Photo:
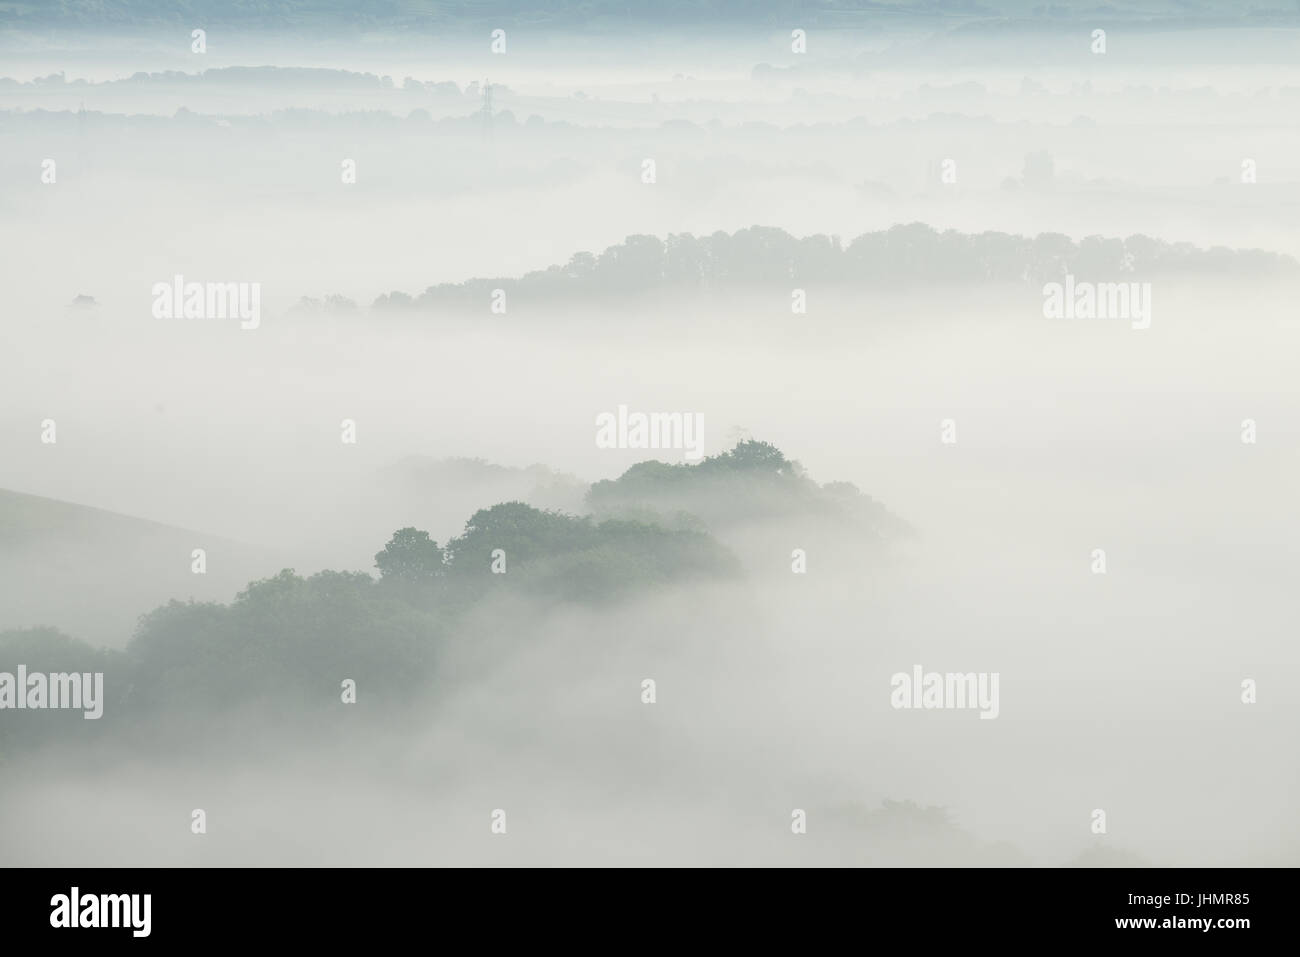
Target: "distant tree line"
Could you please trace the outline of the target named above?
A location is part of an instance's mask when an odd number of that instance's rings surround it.
[[[1075,20],[1091,14],[1096,5],[1067,3],[1033,4],[1009,0],[983,0],[978,5],[965,0],[935,0],[923,4],[863,3],[858,0],[515,0],[469,3],[411,2],[407,0],[359,0],[347,4],[334,0],[260,0],[256,2],[221,0],[94,0],[35,0],[0,5],[0,24],[29,28],[45,25],[139,28],[146,25],[196,22],[303,30],[339,29],[344,27],[425,32],[450,26],[484,23],[538,27],[636,24],[657,26],[724,21],[736,25],[768,24],[785,27],[792,23],[841,28],[879,22],[883,10],[892,24],[960,16],[964,27],[979,21],[1003,22],[1022,29],[1036,22]],[[1195,5],[1174,2],[1149,4],[1129,13],[1120,5],[1107,15],[1126,19],[1179,18],[1191,21],[1266,16],[1271,12],[1238,5],[1232,0],[1203,0]],[[1279,8],[1271,17],[1285,20],[1287,13]]]
[[[1289,256],[1258,250],[1207,249],[1136,235],[1124,239],[1090,236],[1077,242],[1062,234],[1044,233],[1032,238],[997,232],[963,233],[952,230],[940,232],[921,222],[864,234],[845,245],[838,236],[815,235],[798,239],[780,228],[758,226],[699,237],[689,234],[670,234],[666,239],[636,234],[598,254],[578,251],[567,263],[514,278],[475,279],[430,287],[416,298],[399,291],[380,296],[373,305],[377,310],[479,308],[497,288],[533,301],[555,301],[666,290],[701,290],[713,287],[765,287],[818,283],[882,285],[913,281],[942,284],[997,282],[1037,284],[1060,280],[1069,272],[1093,281],[1144,280],[1173,275],[1250,276],[1295,275],[1300,265]]]

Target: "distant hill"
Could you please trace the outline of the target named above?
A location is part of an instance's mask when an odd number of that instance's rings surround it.
[[[500,465],[480,459],[464,458],[437,459],[425,456],[409,456],[383,470],[380,477],[386,488],[413,496],[443,497],[452,489],[472,498],[469,508],[460,507],[455,512],[458,520],[478,508],[504,501],[519,500],[543,509],[558,509],[571,512],[580,511],[589,484],[571,474],[559,472],[538,463],[524,468]]]
[[[1300,263],[1288,256],[1256,249],[1200,248],[1188,243],[1172,243],[1139,234],[1123,238],[1089,236],[1077,242],[1061,233],[1042,233],[1033,237],[994,232],[965,233],[914,222],[860,235],[846,244],[837,236],[815,235],[798,238],[780,228],[759,226],[704,236],[671,233],[666,239],[636,234],[598,254],[577,251],[568,262],[517,277],[480,278],[432,286],[416,297],[397,291],[376,298],[375,310],[451,311],[481,305],[499,288],[513,299],[560,302],[666,291],[683,292],[719,289],[788,287],[812,284],[895,288],[901,283],[952,286],[990,282],[1041,284],[1075,273],[1097,281],[1129,281],[1174,275],[1267,277],[1300,275]]]
[[[375,577],[375,556],[396,529],[416,528],[463,552],[471,530],[502,520],[510,530],[519,514],[529,527],[566,529],[566,552],[555,560],[574,565],[558,575],[593,581],[593,592],[613,591],[606,578],[640,564],[645,580],[667,577],[679,566],[729,564],[707,550],[692,552],[697,534],[736,551],[746,567],[787,569],[791,547],[851,550],[908,537],[911,527],[849,482],[814,483],[798,464],[767,443],[748,441],[692,467],[649,461],[631,467],[619,479],[590,485],[576,477],[538,464],[519,469],[470,458],[407,457],[338,492],[340,505],[312,537],[263,547],[68,502],[0,489],[0,630],[49,626],[94,645],[122,648],[135,632],[139,616],[172,600],[229,601],[248,584],[290,567],[307,570],[329,568]],[[205,549],[206,573],[192,572],[193,550]],[[472,564],[479,572],[487,558]]]
[[[197,531],[182,529],[105,510],[8,490],[0,492],[0,629],[38,625],[54,626],[93,643],[121,647],[130,636],[140,614],[172,598],[228,599],[251,579],[276,571],[276,559],[268,550]],[[206,551],[206,574],[192,572],[192,550],[200,548]]]

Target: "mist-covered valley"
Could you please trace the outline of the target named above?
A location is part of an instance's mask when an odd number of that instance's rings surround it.
[[[1194,29],[1178,18],[1108,25],[1108,50],[1097,55],[1086,18],[1034,21],[1031,42],[989,13],[982,28],[926,17],[809,29],[807,53],[792,53],[790,27],[770,19],[730,35],[665,19],[645,38],[615,19],[590,30],[509,22],[506,54],[473,22],[437,35],[284,27],[209,28],[210,53],[191,53],[189,30],[145,19],[128,47],[32,13],[0,21],[0,383],[0,865],[1293,866],[1300,862],[1293,622],[1300,519],[1292,505],[1300,450],[1294,101],[1300,82],[1293,22]],[[103,674],[96,718],[32,702],[24,674]],[[991,698],[931,701],[918,686],[926,672],[972,677]]]

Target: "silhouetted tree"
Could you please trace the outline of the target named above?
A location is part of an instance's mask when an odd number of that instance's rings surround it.
[[[443,574],[443,551],[427,532],[411,527],[406,527],[396,531],[383,550],[375,555],[375,565],[379,570],[383,579],[411,583],[430,583]]]

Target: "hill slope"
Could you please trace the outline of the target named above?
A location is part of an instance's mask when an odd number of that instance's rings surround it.
[[[250,579],[275,571],[275,557],[266,549],[87,506],[8,490],[0,490],[0,628],[51,625],[94,643],[120,647],[128,640],[140,613],[172,598],[228,599]],[[205,550],[206,573],[192,571],[194,549]]]

